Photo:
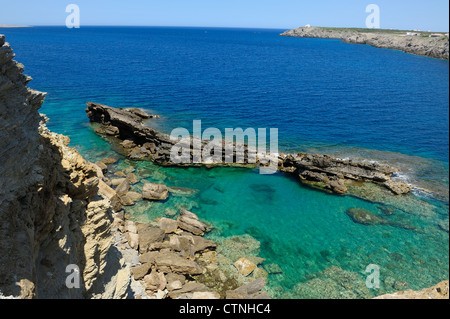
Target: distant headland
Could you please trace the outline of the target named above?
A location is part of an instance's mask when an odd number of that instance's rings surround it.
[[[346,28],[314,27],[307,25],[306,26],[284,32],[280,36],[311,38],[338,39],[342,39],[344,43],[363,44],[367,44],[379,48],[383,48],[399,50],[407,53],[429,57],[433,58],[449,60],[449,33],[436,33],[429,31],[411,30],[413,31],[403,30],[379,29]]]
[[[31,27],[29,26],[13,25],[4,24],[0,24],[0,28],[22,28]]]

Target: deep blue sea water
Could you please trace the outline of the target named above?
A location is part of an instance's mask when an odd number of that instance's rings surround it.
[[[420,289],[448,278],[449,235],[435,224],[448,219],[448,179],[449,143],[449,62],[369,46],[344,44],[337,40],[287,38],[278,36],[283,30],[252,30],[246,29],[85,27],[77,30],[53,27],[37,27],[22,29],[0,29],[15,50],[17,60],[25,65],[27,74],[33,77],[31,87],[48,93],[42,112],[50,117],[49,129],[70,136],[73,145],[91,161],[111,152],[109,144],[94,133],[84,112],[86,100],[114,106],[140,107],[162,116],[160,120],[152,120],[147,124],[168,133],[175,127],[185,127],[192,130],[192,120],[202,120],[203,127],[279,128],[280,150],[329,152],[344,157],[359,157],[384,161],[402,168],[403,178],[444,195],[437,199],[412,197],[394,217],[420,227],[420,232],[385,226],[369,227],[353,223],[344,212],[351,207],[363,207],[379,213],[378,204],[349,196],[339,197],[312,190],[282,175],[262,176],[253,171],[237,169],[163,169],[148,163],[133,163],[123,160],[118,166],[135,165],[140,169],[154,172],[147,180],[162,181],[170,186],[192,187],[201,190],[195,198],[172,198],[166,203],[140,204],[133,211],[137,216],[161,217],[168,207],[184,204],[192,206],[192,210],[221,229],[221,235],[251,235],[261,242],[261,256],[281,266],[284,275],[268,276],[273,296],[306,297],[313,296],[292,287],[332,265],[363,275],[366,265],[379,264],[385,277],[408,281],[411,288]]]

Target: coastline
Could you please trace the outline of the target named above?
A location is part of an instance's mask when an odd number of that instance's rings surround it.
[[[434,38],[428,36],[429,32],[423,33],[427,36],[415,35],[406,35],[406,32],[386,30],[365,29],[337,28],[313,27],[301,27],[299,28],[290,30],[281,34],[281,36],[289,37],[310,38],[333,39],[341,39],[344,43],[355,44],[366,44],[374,47],[397,50],[412,54],[439,59],[449,60],[449,40],[448,36],[438,37]]]
[[[0,24],[0,28],[29,28],[33,26],[26,26],[16,25],[12,25]]]
[[[154,298],[169,296],[169,284],[177,292],[171,296],[197,298],[229,296],[234,299],[241,297],[268,297],[261,292],[265,275],[261,267],[255,267],[262,259],[244,260],[236,266],[232,265],[236,260],[224,260],[230,272],[235,273],[240,269],[254,281],[252,286],[229,285],[228,279],[224,279],[216,267],[222,260],[210,250],[217,244],[198,238],[207,226],[196,218],[193,213],[182,211],[178,219],[162,219],[151,224],[135,224],[122,215],[121,208],[113,204],[127,205],[128,196],[116,196],[119,191],[125,195],[137,195],[129,193],[132,176],[130,171],[115,189],[105,187],[104,172],[108,172],[108,167],[115,159],[102,161],[106,168],[99,163],[94,164],[88,163],[75,150],[68,147],[69,141],[67,137],[49,132],[43,125],[29,125],[27,134],[45,139],[45,143],[24,143],[29,154],[39,154],[38,150],[42,148],[42,169],[35,168],[33,163],[22,163],[13,158],[8,164],[12,171],[33,171],[36,181],[31,181],[32,186],[17,185],[19,189],[7,199],[16,202],[24,192],[31,194],[42,203],[38,208],[36,223],[39,242],[49,245],[40,251],[38,261],[32,270],[39,269],[35,275],[28,275],[24,277],[35,279],[21,283],[21,293],[23,298],[33,298],[38,296],[33,292],[39,290],[56,277],[46,279],[48,268],[55,266],[55,256],[64,252],[64,234],[54,234],[60,226],[72,240],[70,242],[74,248],[82,245],[84,239],[87,243],[78,254],[87,256],[83,273],[88,294],[83,297],[125,298],[133,282],[130,276],[133,271],[127,263],[130,259],[124,257],[124,263],[119,260],[114,262],[117,268],[110,271],[105,277],[111,277],[115,279],[107,284],[108,291],[98,290],[101,284],[97,283],[97,276],[107,274],[104,267],[111,248],[111,239],[116,236],[116,253],[119,249],[129,253],[130,249],[136,251],[141,245],[148,248],[137,263],[135,259],[136,255],[131,259],[139,268],[143,280]],[[29,112],[34,124],[42,119],[37,112],[46,94],[23,88],[31,79],[22,75],[23,69],[12,59],[14,55],[7,45],[3,46],[5,40],[0,36],[0,45],[6,49],[0,51],[0,61],[5,63],[10,71],[7,77],[13,82],[0,88],[0,93],[5,95],[9,100],[8,109],[15,108],[16,124],[21,123],[22,115],[16,113]],[[203,275],[203,285],[190,282],[183,282],[181,276],[166,276],[170,273],[187,271],[193,275],[199,271],[187,256],[180,253],[192,250],[200,241],[201,255],[197,257],[207,270]],[[27,109],[12,99],[11,86],[26,95],[25,101],[32,106]],[[222,278],[223,287],[220,294],[208,291],[207,283],[218,284],[217,276]],[[23,227],[23,233],[32,232],[27,221],[20,220],[20,216],[14,215],[15,221]],[[73,217],[80,221],[81,233],[71,230],[74,226]],[[7,131],[4,142],[22,135]],[[244,243],[248,248],[258,244],[246,236]],[[48,290],[40,296],[58,296],[59,291]],[[239,238],[233,243],[238,250],[242,248],[243,239]],[[346,275],[342,270],[333,268],[328,272]],[[17,251],[29,248],[27,244],[21,246],[22,242],[18,242]],[[172,193],[187,193],[187,189],[172,189]],[[47,165],[63,166],[59,169],[47,170]],[[2,206],[2,216],[9,216],[9,210]],[[34,201],[30,201],[30,211],[34,211]],[[124,177],[119,171],[114,171],[116,177]],[[57,207],[44,203],[50,199]],[[54,224],[49,228],[45,228],[49,220]],[[168,254],[167,249],[178,251],[174,254]],[[144,238],[148,239],[144,245],[138,242]],[[64,272],[60,272],[58,279],[64,278]],[[122,230],[118,237],[115,229]],[[0,245],[2,252],[8,249]],[[43,182],[44,190],[38,188]],[[96,264],[95,260],[101,260],[100,265]],[[106,198],[98,198],[98,193]],[[35,247],[36,243],[31,243],[30,247]],[[151,271],[151,267],[155,267],[155,272]],[[66,175],[70,175],[69,181]]]

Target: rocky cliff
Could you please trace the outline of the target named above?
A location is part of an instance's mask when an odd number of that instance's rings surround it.
[[[315,38],[334,39],[342,39],[345,43],[365,44],[380,48],[385,48],[399,50],[408,53],[435,58],[449,60],[449,41],[448,37],[431,38],[427,36],[406,35],[406,32],[402,33],[398,32],[388,32],[383,30],[375,31],[366,30],[365,32],[352,29],[329,28],[311,27],[303,27],[283,32],[282,36],[293,37]]]
[[[77,151],[69,147],[69,138],[51,132],[45,127],[46,118],[38,113],[46,94],[26,87],[31,78],[23,74],[24,66],[13,60],[15,55],[3,35],[0,35],[0,270],[0,293],[4,296],[17,296],[23,298],[88,298],[96,294],[104,293],[104,285],[117,278],[117,272],[121,269],[120,258],[112,245],[111,225],[112,213],[109,200],[103,198],[97,194],[99,180],[95,166],[82,158]],[[66,270],[68,265],[76,265],[79,269],[81,288],[69,289],[66,285],[66,279],[72,272]]]

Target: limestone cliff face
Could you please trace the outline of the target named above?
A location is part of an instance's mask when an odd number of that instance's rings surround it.
[[[70,141],[67,137],[50,132],[45,126],[45,118],[38,113],[46,94],[26,87],[31,78],[23,74],[23,66],[13,60],[14,54],[4,36],[0,35],[0,292],[5,296],[19,296],[23,298],[84,298],[100,293],[104,284],[112,278],[120,267],[111,247],[112,236],[110,230],[112,220],[110,202],[97,195],[99,179],[95,167],[80,156],[77,151],[67,146]],[[80,289],[67,289],[66,279],[72,272],[65,273],[67,265],[76,265],[80,268],[81,284]]]

